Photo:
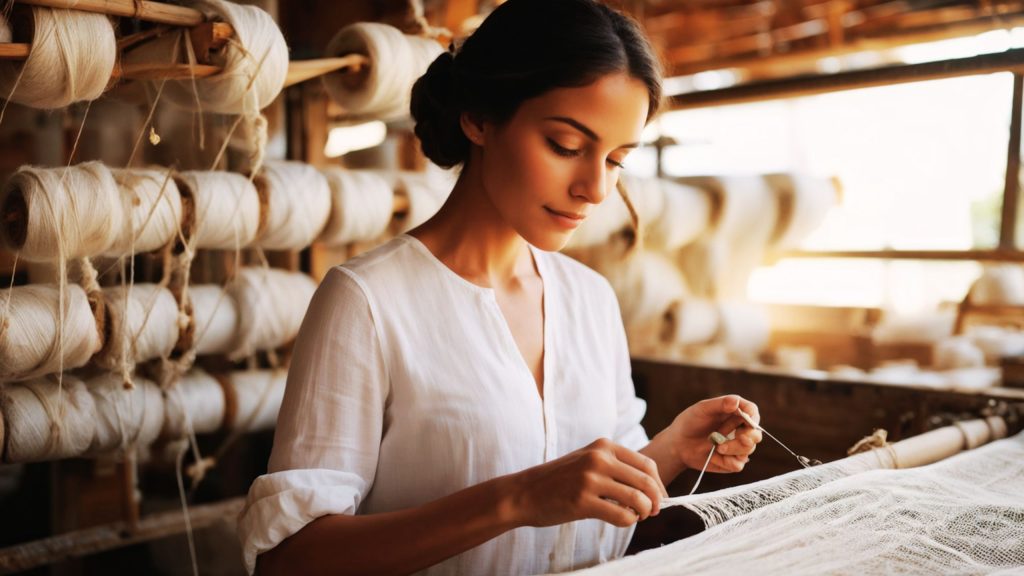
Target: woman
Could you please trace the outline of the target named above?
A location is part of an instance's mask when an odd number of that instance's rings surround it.
[[[741,471],[761,434],[742,425],[739,408],[758,419],[757,406],[733,395],[692,405],[650,442],[640,424],[645,406],[634,394],[625,336],[614,294],[601,276],[557,252],[589,212],[613,190],[623,163],[661,102],[661,80],[652,50],[634,22],[592,0],[510,0],[496,9],[458,52],[440,55],[413,89],[412,111],[425,155],[442,167],[463,166],[449,199],[435,217],[416,230],[329,271],[310,306],[295,349],[267,475],[256,479],[238,525],[250,571],[257,558],[261,574],[350,573],[506,574],[557,571],[590,565],[623,554],[635,523],[657,513],[665,486],[687,467],[701,467],[709,449],[708,433],[738,431],[735,439],[720,446],[708,469],[718,472]]]

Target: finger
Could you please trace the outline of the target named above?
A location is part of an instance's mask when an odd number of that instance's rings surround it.
[[[741,410],[749,416],[755,423],[760,424],[761,419],[758,406],[754,403],[741,397],[738,409]]]
[[[654,482],[658,494],[663,497],[667,497],[668,493],[662,481],[656,462],[651,458],[645,455],[616,444],[614,450],[615,456],[622,462],[642,471],[649,476]]]
[[[727,456],[716,454],[709,466],[709,471],[720,473],[733,473],[742,471],[749,460],[746,456]]]
[[[656,464],[652,460],[641,454],[633,453],[631,454],[623,454],[623,458],[627,459],[626,463],[621,461],[609,471],[609,476],[615,481],[643,492],[652,504],[651,514],[657,514],[660,510],[661,498],[666,497],[665,489],[658,476]]]
[[[718,419],[724,415],[732,414],[739,408],[743,399],[737,395],[727,395],[700,401],[695,406],[703,416],[712,419]]]
[[[743,442],[739,439],[718,445],[717,453],[722,455],[737,456],[748,456],[756,450],[756,444]]]
[[[587,501],[584,508],[584,513],[586,517],[598,519],[619,527],[628,527],[638,522],[640,518],[636,511],[600,497],[595,496]]]
[[[763,433],[759,430],[747,428],[741,428],[737,430],[736,439],[737,440],[746,445],[752,447],[759,443],[763,440]]]
[[[622,506],[628,507],[638,514],[641,521],[651,515],[654,506],[653,501],[646,493],[635,487],[622,483],[611,478],[606,478],[597,485],[596,494],[604,498],[610,499]]]

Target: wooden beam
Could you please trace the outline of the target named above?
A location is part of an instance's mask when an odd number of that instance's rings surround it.
[[[28,57],[32,45],[25,43],[0,43],[0,60],[22,60]]]
[[[180,510],[147,515],[139,521],[137,529],[131,531],[128,522],[118,522],[67,533],[0,549],[0,574],[9,574],[114,549],[184,533],[186,529],[185,517]],[[192,506],[188,509],[192,530],[198,530],[238,516],[244,504],[244,496],[216,503]]]
[[[878,250],[848,251],[795,251],[779,254],[778,258],[805,258],[880,259],[905,260],[946,261],[1019,262],[1024,263],[1024,251],[1018,250],[1000,250],[995,250]]]
[[[343,57],[293,61],[289,65],[285,83],[286,87],[320,76],[343,69],[355,73],[361,71],[362,67],[370,66],[369,58],[359,54],[352,54]]]
[[[195,26],[205,21],[205,17],[199,10],[171,4],[146,0],[14,0],[20,4],[69,9],[106,14],[111,16],[128,17],[146,21],[183,26]]]
[[[1021,165],[1021,144],[1022,116],[1024,104],[1024,76],[1018,72],[1014,76],[1009,144],[1000,228],[999,248],[1003,250],[1016,250],[1016,231],[1018,219],[1018,207],[1020,191]]]
[[[724,89],[695,92],[673,96],[670,101],[670,109],[677,110],[814,95],[856,89],[1007,71],[1024,71],[1024,48],[999,53],[982,55],[976,57],[909,65],[902,65],[833,74],[766,81],[740,85]]]

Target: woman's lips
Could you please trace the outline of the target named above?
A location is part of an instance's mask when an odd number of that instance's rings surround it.
[[[571,229],[578,227],[582,223],[586,216],[570,212],[566,212],[558,211],[548,207],[544,207],[549,214],[554,219],[556,223],[563,227]]]

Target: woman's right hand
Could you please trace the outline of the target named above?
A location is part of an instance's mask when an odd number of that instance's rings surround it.
[[[602,438],[560,458],[506,477],[511,488],[511,503],[517,526],[551,526],[587,518],[596,518],[619,527],[625,527],[659,513],[661,498],[668,497],[655,463],[651,458]]]

